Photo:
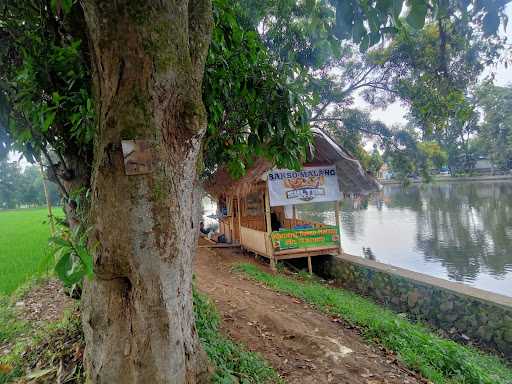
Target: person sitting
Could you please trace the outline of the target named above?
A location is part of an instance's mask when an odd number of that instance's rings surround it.
[[[200,232],[204,235],[209,235],[207,234],[211,231],[209,229],[205,228],[204,223],[202,222],[200,222],[200,229],[199,227]]]
[[[271,227],[272,231],[279,231],[279,230],[281,227],[282,226],[276,213],[275,212],[271,212]]]

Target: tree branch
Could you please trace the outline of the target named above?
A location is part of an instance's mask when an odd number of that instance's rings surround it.
[[[358,127],[356,130],[368,135],[372,136],[376,136],[383,140],[384,142],[392,144],[394,147],[398,148],[398,145],[392,140],[393,138],[392,136],[388,136],[384,135],[381,133],[365,129],[366,128]],[[325,118],[319,118],[314,121],[316,122],[343,122],[343,119],[338,117],[327,117]],[[316,125],[311,125],[315,127],[321,128],[320,126]]]
[[[69,199],[69,195],[65,188],[61,182],[57,174],[57,172],[52,160],[45,146],[42,146],[41,150],[48,163],[57,184],[62,193],[66,198],[67,199]]]

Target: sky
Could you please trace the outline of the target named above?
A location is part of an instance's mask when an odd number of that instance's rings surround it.
[[[390,126],[397,123],[405,124],[406,122],[405,115],[407,111],[405,107],[400,102],[396,102],[383,109],[372,107],[360,97],[356,97],[356,107],[367,110],[369,111],[372,118],[383,122]],[[482,79],[493,72],[495,73],[495,85],[504,86],[512,84],[512,66],[506,68],[504,64],[499,64],[493,68],[491,67],[486,69],[482,75]],[[509,22],[509,27],[506,32],[502,30],[502,34],[507,37],[507,44],[512,43],[512,29]],[[509,3],[506,8],[506,13],[510,21],[512,22],[512,3]]]

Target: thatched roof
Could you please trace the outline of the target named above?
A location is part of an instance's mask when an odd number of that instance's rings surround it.
[[[314,141],[308,154],[306,165],[335,164],[336,166],[341,192],[346,193],[367,194],[379,190],[380,186],[375,179],[364,170],[358,160],[356,159],[321,130],[317,128],[312,128]],[[222,168],[215,173],[205,184],[206,191],[215,197],[225,194],[230,195],[243,195],[260,188],[264,188],[267,172],[273,168],[272,164],[267,160],[259,158],[243,177],[237,180],[232,179],[227,169]]]

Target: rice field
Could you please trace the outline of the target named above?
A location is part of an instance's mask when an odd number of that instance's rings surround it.
[[[9,294],[30,278],[44,272],[40,266],[47,248],[50,231],[49,227],[46,208],[37,208],[33,209],[24,209],[0,211],[0,294]],[[62,214],[61,208],[56,208],[55,213]]]

